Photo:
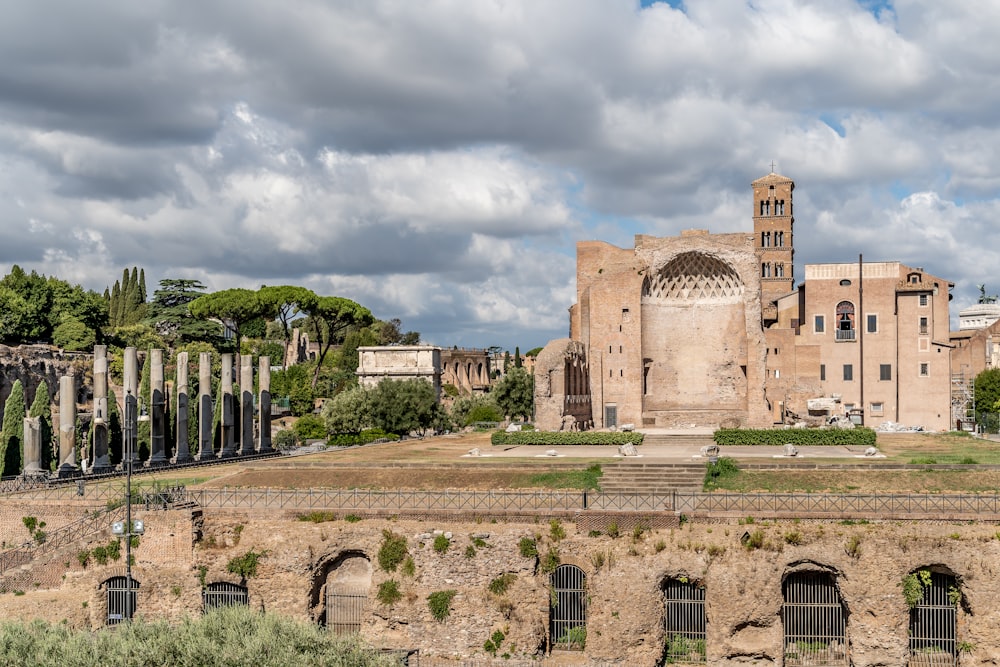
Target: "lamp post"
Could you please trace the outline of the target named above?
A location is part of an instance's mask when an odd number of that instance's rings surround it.
[[[127,390],[124,403],[125,422],[123,455],[126,474],[126,517],[125,522],[113,522],[112,527],[112,533],[117,536],[126,538],[126,585],[124,619],[130,620],[134,615],[133,597],[131,545],[132,537],[144,534],[144,525],[141,519],[133,522],[131,508],[132,502],[131,485],[133,456],[137,434],[137,421],[149,420],[148,416],[141,415],[137,418],[136,414],[138,405],[136,399],[132,394],[131,390]]]

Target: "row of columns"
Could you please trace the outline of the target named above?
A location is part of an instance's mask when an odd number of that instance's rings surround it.
[[[270,358],[266,356],[259,357],[258,376],[258,439],[254,440],[253,358],[247,355],[240,358],[240,443],[236,444],[234,415],[237,403],[233,393],[233,354],[222,354],[221,405],[222,447],[216,453],[213,444],[214,407],[212,401],[211,353],[203,352],[199,355],[198,395],[199,419],[197,451],[192,455],[188,441],[189,407],[188,352],[179,352],[176,361],[176,385],[177,397],[175,454],[171,460],[166,458],[166,391],[164,375],[163,350],[154,348],[150,353],[150,456],[144,465],[153,466],[272,452],[271,436]],[[101,473],[111,471],[108,443],[108,369],[107,346],[95,346],[94,369],[93,473]],[[76,422],[76,389],[74,376],[62,376],[59,385],[59,463],[56,474],[61,477],[80,475],[76,460],[75,426]],[[123,415],[131,415],[133,419],[123,420],[123,438],[135,443],[138,435],[138,361],[136,347],[127,347],[124,354],[123,395]],[[24,474],[29,475],[45,474],[41,464],[42,445],[40,418],[24,419]],[[133,463],[137,460],[137,447],[132,447]],[[123,441],[123,457],[129,449]]]

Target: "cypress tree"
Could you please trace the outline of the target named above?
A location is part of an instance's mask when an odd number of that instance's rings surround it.
[[[14,383],[5,405],[2,424],[2,430],[0,430],[0,458],[3,462],[2,475],[19,475],[21,471],[23,436],[23,421],[26,415],[23,386],[19,378]]]
[[[140,303],[145,303],[147,300],[147,292],[144,268],[140,270],[138,285],[139,289]]]
[[[111,294],[109,310],[109,325],[112,327],[116,327],[120,326],[121,310],[121,287],[120,282],[116,280],[112,289]]]
[[[28,417],[40,417],[41,469],[52,469],[52,463],[57,457],[58,441],[53,439],[53,435],[50,396],[46,380],[42,380],[36,389],[32,403],[28,411]]]
[[[522,361],[518,345],[515,348],[514,365],[516,369],[522,367]]]

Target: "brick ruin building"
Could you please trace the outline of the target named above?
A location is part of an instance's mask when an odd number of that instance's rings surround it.
[[[889,421],[936,430],[948,428],[953,422],[949,305],[951,282],[897,262],[855,262],[805,265],[804,281],[795,285],[793,180],[773,172],[752,182],[752,233],[713,234],[703,230],[688,230],[675,237],[636,236],[634,248],[620,248],[601,241],[582,241],[577,244],[577,301],[570,309],[570,338],[549,342],[535,367],[537,425],[544,429],[566,428],[567,416],[602,429],[629,423],[648,428],[741,426],[766,427],[780,423],[848,414],[870,426]],[[583,382],[572,369],[586,368]]]

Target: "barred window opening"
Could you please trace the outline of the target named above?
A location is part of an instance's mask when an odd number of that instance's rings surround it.
[[[247,606],[249,602],[248,588],[242,585],[225,582],[214,582],[207,585],[202,592],[203,602],[203,612],[226,606]]]
[[[782,618],[784,634],[784,663],[787,667],[810,666],[824,667],[845,666],[849,665],[846,636],[846,613],[834,580],[830,574],[821,572],[802,572],[789,575],[782,584],[783,601]]]
[[[566,650],[584,650],[586,641],[586,618],[587,614],[586,585],[586,576],[582,569],[573,565],[564,564],[557,567],[551,576],[550,617],[550,636],[553,649]]]
[[[664,581],[663,590],[665,609],[665,637],[664,664],[704,664],[706,660],[706,636],[705,587],[696,583],[675,579]]]
[[[130,587],[128,583],[128,578],[124,576],[114,576],[105,581],[107,596],[107,610],[106,621],[107,625],[116,625],[133,617],[137,607],[137,592],[140,584],[133,576]]]
[[[947,574],[923,570],[913,573],[922,584],[922,596],[910,610],[909,635],[910,665],[932,666],[956,665],[958,660],[957,629],[957,616],[958,606],[961,596],[955,577]]]

